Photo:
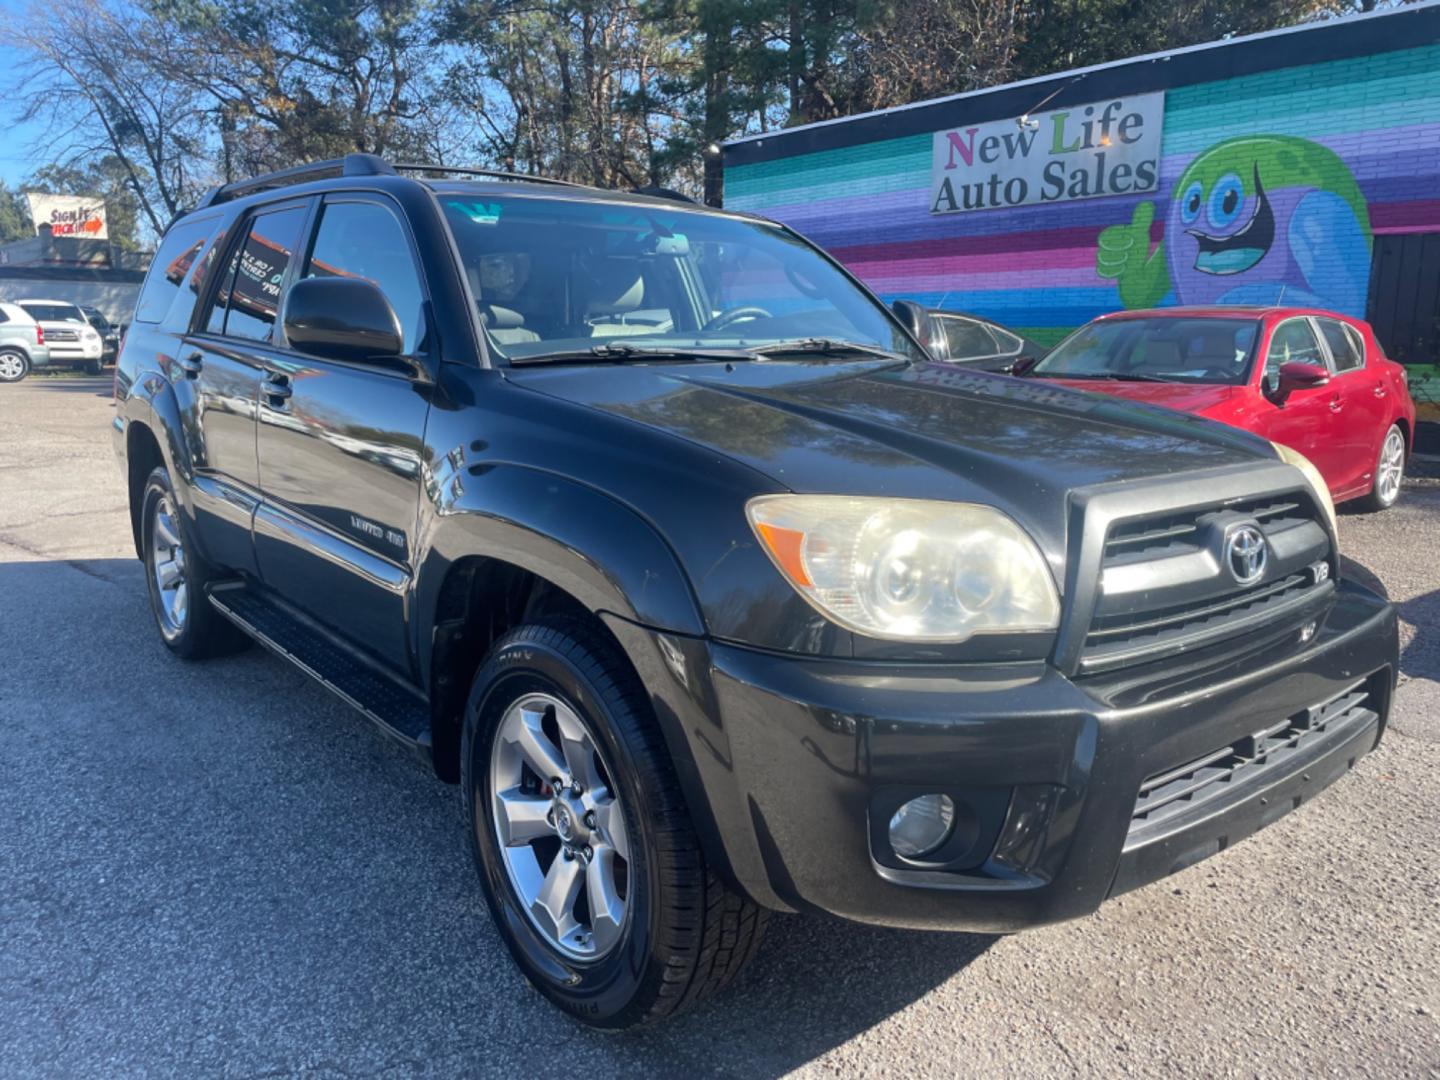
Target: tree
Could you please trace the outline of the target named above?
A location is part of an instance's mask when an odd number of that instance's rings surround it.
[[[8,244],[34,235],[34,230],[27,205],[21,194],[10,189],[3,180],[0,180],[0,244]]]
[[[85,167],[109,158],[106,168],[121,180],[151,233],[157,235],[190,200],[208,177],[204,135],[205,118],[196,94],[183,82],[166,76],[185,62],[184,42],[174,26],[112,0],[60,0],[32,7],[14,26],[14,43],[29,56],[21,65],[13,95],[21,121],[46,121],[48,128],[43,140],[48,158],[63,167]]]

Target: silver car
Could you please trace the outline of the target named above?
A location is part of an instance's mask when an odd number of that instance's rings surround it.
[[[42,326],[45,342],[50,351],[49,362],[52,366],[66,365],[80,368],[90,375],[102,374],[104,363],[102,337],[91,325],[79,307],[71,301],[27,298],[16,301]]]
[[[44,343],[44,331],[33,317],[17,304],[0,302],[0,383],[16,382],[25,377],[34,367],[46,365],[49,361],[49,349]]]

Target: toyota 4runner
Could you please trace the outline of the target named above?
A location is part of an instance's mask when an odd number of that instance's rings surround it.
[[[771,912],[824,913],[887,926],[1004,932],[1083,915],[1110,898],[1220,851],[1317,794],[1380,740],[1398,666],[1396,616],[1386,601],[1340,575],[1333,508],[1313,468],[1295,454],[1239,431],[1167,410],[930,363],[916,339],[919,309],[885,306],[838,265],[783,225],[679,202],[487,172],[400,166],[354,155],[216,189],[165,233],[118,361],[114,431],[155,620],[174,654],[200,659],[256,640],[302,669],[459,785],[480,880],[498,928],[524,973],[550,999],[591,1025],[620,1028],[665,1017],[725,984],[753,954]]]

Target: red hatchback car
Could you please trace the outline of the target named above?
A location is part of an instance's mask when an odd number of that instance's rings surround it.
[[[1023,374],[1057,380],[1067,385],[1181,410],[1240,427],[1304,454],[1323,475],[1334,501],[1362,498],[1369,509],[1387,509],[1398,497],[1414,430],[1415,412],[1404,367],[1386,358],[1368,323],[1317,309],[1223,306],[1130,311],[1103,316],[1074,332]]]

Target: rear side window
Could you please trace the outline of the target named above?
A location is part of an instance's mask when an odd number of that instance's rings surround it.
[[[178,223],[167,232],[154,258],[140,295],[135,314],[135,321],[147,323],[158,323],[165,318],[191,267],[208,237],[212,221],[186,221]]]
[[[299,242],[306,211],[302,205],[258,214],[251,221],[243,241],[234,253],[217,290],[207,326],[210,332],[249,340],[266,341],[270,339],[278,311],[281,291],[287,271]]]
[[[5,323],[10,321],[10,317],[3,307],[0,307],[0,323]]]
[[[1362,367],[1364,363],[1363,347],[1359,335],[1353,328],[1335,319],[1318,318],[1317,321],[1333,358],[1337,372],[1344,372]]]

